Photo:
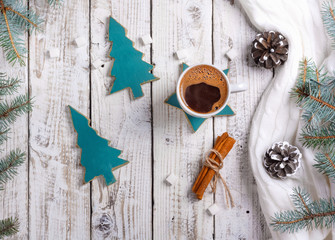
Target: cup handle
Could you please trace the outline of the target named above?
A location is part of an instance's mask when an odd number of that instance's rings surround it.
[[[246,91],[248,88],[248,86],[246,82],[242,82],[240,83],[234,84],[230,84],[230,92],[233,93]]]

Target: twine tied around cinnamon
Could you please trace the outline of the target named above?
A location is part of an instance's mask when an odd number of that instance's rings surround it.
[[[204,166],[205,166],[213,170],[215,173],[213,181],[213,183],[211,183],[212,192],[216,193],[216,187],[218,179],[222,179],[221,180],[225,188],[226,202],[227,207],[229,207],[229,203],[228,198],[230,201],[230,205],[232,209],[235,206],[234,201],[229,188],[226,182],[223,178],[220,173],[220,171],[223,167],[223,159],[224,159],[220,152],[215,149],[210,149],[205,160]],[[210,158],[210,153],[213,153],[218,157],[219,161],[220,162],[215,161],[214,158]]]

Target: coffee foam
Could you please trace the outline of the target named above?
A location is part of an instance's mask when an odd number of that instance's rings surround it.
[[[212,86],[217,87],[220,91],[220,99],[212,105],[212,109],[205,113],[209,113],[217,111],[217,109],[221,108],[225,102],[228,94],[228,90],[227,81],[224,77],[222,72],[213,67],[206,65],[199,65],[194,67],[193,67],[186,72],[183,77],[180,84],[180,94],[183,101],[186,106],[192,110],[197,112],[199,112],[189,106],[185,98],[186,89],[190,86],[202,83]],[[203,111],[199,113],[204,113]]]

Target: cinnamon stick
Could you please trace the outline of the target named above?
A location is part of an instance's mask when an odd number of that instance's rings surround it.
[[[204,166],[198,176],[192,188],[192,191],[195,192],[198,188],[200,184],[203,180],[203,179],[207,173],[208,169],[208,167]],[[228,133],[226,132],[220,136],[217,137],[214,147],[214,149],[218,149],[222,142],[228,137]],[[213,158],[215,154],[211,152],[210,157]]]
[[[204,166],[197,179],[192,189],[192,191],[196,194],[197,198],[201,200],[206,189],[215,174],[215,171],[205,166]],[[226,133],[220,137],[225,136],[227,137],[223,139],[224,138],[217,139],[216,143],[214,147],[217,151],[219,151],[223,158],[225,158],[232,148],[236,141],[233,138],[229,137],[227,133]],[[219,158],[213,152],[210,156],[212,159],[214,156],[214,160],[219,163]]]

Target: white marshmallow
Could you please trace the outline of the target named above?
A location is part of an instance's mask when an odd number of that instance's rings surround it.
[[[58,58],[60,54],[59,51],[59,49],[57,48],[50,48],[47,52],[50,58]]]
[[[208,213],[212,216],[218,213],[220,210],[219,206],[216,204],[211,205],[208,209],[207,208]]]
[[[166,183],[168,183],[170,185],[174,185],[177,181],[178,180],[177,176],[172,173],[165,179]]]
[[[175,53],[178,59],[181,60],[187,58],[188,54],[188,50],[186,49],[181,49],[179,50]]]
[[[85,46],[87,43],[85,38],[83,37],[79,37],[74,40],[75,45],[79,48]]]
[[[233,60],[237,57],[237,53],[235,49],[233,48],[234,49],[230,49],[227,53],[226,51],[225,55],[229,60]]]
[[[150,35],[151,34],[148,34],[141,37],[142,44],[143,43],[145,45],[151,44],[153,41]]]

